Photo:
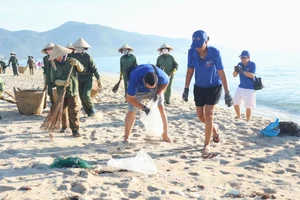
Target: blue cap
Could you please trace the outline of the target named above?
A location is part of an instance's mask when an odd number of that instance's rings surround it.
[[[238,57],[250,57],[250,52],[245,50],[243,51],[242,51],[241,55]]]
[[[201,48],[206,41],[208,40],[208,36],[207,35],[204,31],[200,30],[199,30],[195,32],[194,31],[192,38],[193,41],[191,47],[194,48]]]

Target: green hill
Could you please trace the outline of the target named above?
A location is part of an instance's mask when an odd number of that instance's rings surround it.
[[[137,33],[123,31],[105,26],[75,22],[66,22],[66,23],[52,30],[44,32],[38,32],[25,30],[19,31],[9,31],[4,29],[0,29],[0,55],[4,55],[4,59],[8,59],[10,52],[14,51],[19,59],[27,58],[28,55],[32,55],[36,58],[41,58],[43,56],[40,51],[48,42],[52,42],[64,46],[69,43],[74,43],[79,37],[83,37],[92,47],[88,52],[94,57],[112,56],[119,55],[117,50],[125,43],[129,44],[134,50],[134,55],[153,54],[157,54],[157,49],[162,44],[166,42],[174,48],[174,53],[183,53],[187,52],[190,46],[191,42],[189,39],[176,38],[176,39],[157,36],[155,35],[145,35]]]

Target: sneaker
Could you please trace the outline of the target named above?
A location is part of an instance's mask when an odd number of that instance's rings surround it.
[[[166,101],[165,104],[169,104],[167,105],[171,104],[170,101]]]
[[[62,128],[60,131],[60,133],[67,133],[67,128]]]
[[[74,137],[81,137],[81,134],[77,131],[79,130],[76,130],[72,131],[73,138]]]
[[[88,117],[94,117],[96,113],[96,112],[95,108],[92,108],[90,114],[89,112]]]

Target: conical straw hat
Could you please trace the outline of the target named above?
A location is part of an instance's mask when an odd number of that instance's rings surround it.
[[[73,45],[73,47],[78,48],[76,47],[87,48],[91,48],[91,47],[83,38],[79,38]]]
[[[54,46],[54,44],[50,42],[41,50],[41,53],[46,54],[46,49],[51,48],[55,47]]]
[[[16,53],[15,52],[11,52],[10,55],[16,55]]]
[[[52,53],[51,51],[50,56],[48,60],[53,60],[59,57],[64,56],[72,52],[73,51],[69,49],[59,45],[55,45],[53,48]]]
[[[166,43],[162,44],[160,48],[157,49],[157,51],[161,51],[161,49],[166,48],[171,49],[168,51],[172,51],[173,49],[171,46]]]
[[[124,49],[129,49],[129,52],[133,52],[133,50],[129,45],[125,44],[117,50],[121,53],[121,50]]]
[[[73,43],[69,43],[64,47],[75,50],[75,47],[71,44]]]

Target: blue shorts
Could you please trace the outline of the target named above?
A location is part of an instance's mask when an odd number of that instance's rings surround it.
[[[149,92],[137,92],[137,95],[136,93],[135,97],[138,102],[140,102],[144,99],[153,99],[157,93],[157,90],[153,90]],[[164,99],[164,95],[162,91],[159,95],[158,102],[158,106],[163,104]],[[133,106],[132,104],[128,103],[128,111],[131,112],[135,112],[139,109],[138,108]]]

